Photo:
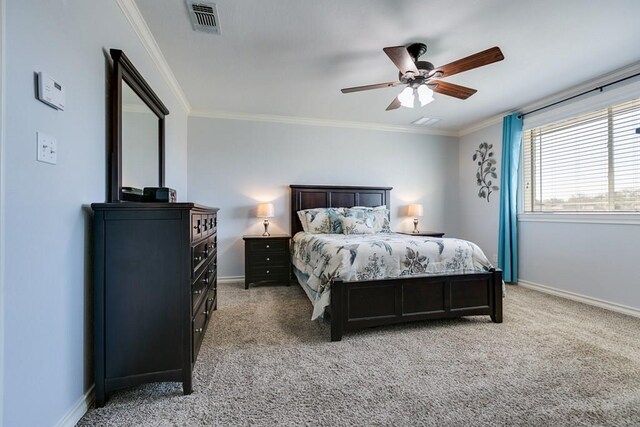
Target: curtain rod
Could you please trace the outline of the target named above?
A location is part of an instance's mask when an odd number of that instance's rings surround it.
[[[565,102],[576,98],[595,91],[602,92],[604,88],[611,86],[624,81],[635,77],[640,76],[640,72],[634,74],[617,80],[594,88],[580,93],[549,104],[527,112],[521,114],[516,117],[521,119],[528,115],[551,107]]]

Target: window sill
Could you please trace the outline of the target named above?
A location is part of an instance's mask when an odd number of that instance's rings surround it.
[[[554,213],[520,213],[517,217],[519,222],[543,222],[566,223],[610,224],[631,225],[640,225],[640,213],[564,213],[556,212]]]

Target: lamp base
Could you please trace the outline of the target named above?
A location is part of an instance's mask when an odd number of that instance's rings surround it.
[[[413,233],[419,233],[418,226],[418,219],[416,218],[415,217],[413,221],[414,225],[414,228]]]
[[[270,236],[270,233],[268,232],[269,220],[267,219],[265,219],[263,223],[265,231],[264,232],[262,235],[263,236]]]

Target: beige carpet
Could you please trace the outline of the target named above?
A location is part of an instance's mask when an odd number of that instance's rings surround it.
[[[303,426],[498,426],[640,426],[640,320],[521,288],[508,287],[503,324],[494,324],[486,317],[427,322],[370,329],[345,335],[342,342],[329,343],[329,324],[309,321],[312,307],[300,287],[264,286],[244,290],[241,284],[221,285],[219,306],[204,341],[194,373],[194,394],[183,397],[180,384],[168,383],[147,385],[112,394],[104,408],[88,411],[79,426]]]

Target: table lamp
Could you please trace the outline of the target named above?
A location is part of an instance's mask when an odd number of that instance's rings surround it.
[[[269,220],[268,218],[274,217],[274,205],[271,203],[259,203],[257,209],[256,217],[261,218],[265,218],[263,223],[265,232],[264,230],[263,236],[270,236],[270,233],[268,232]]]
[[[408,207],[408,216],[413,217],[414,217],[413,224],[414,222],[414,228],[413,233],[419,233],[418,226],[418,217],[421,217],[423,214],[423,205],[421,204],[410,204]]]

